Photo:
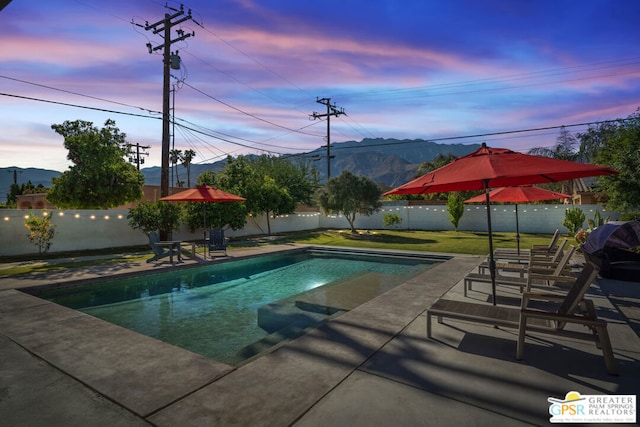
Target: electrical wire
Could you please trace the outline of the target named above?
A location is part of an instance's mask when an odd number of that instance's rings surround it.
[[[99,97],[88,95],[73,91],[58,88],[47,85],[41,84],[20,79],[4,75],[0,75],[0,79],[1,78],[25,84],[60,92],[91,99],[114,104],[127,107],[141,110],[149,113],[156,114],[163,114],[159,112],[138,106],[137,106],[117,101],[115,101]]]
[[[4,96],[46,103],[71,107],[98,111],[130,116],[137,117],[160,120],[161,117],[150,116],[141,114],[127,112],[123,112],[115,110],[111,110],[102,108],[85,106],[81,105],[49,100],[38,98],[19,95],[4,93],[0,92],[0,96]]]
[[[266,119],[260,117],[256,115],[245,111],[232,105],[213,96],[199,89],[188,83],[184,82],[184,85],[201,94],[231,109],[253,118],[259,121],[272,125],[272,126],[288,130],[289,131],[299,133],[306,135],[317,137],[323,137],[320,135],[304,132],[299,129],[293,129],[286,126],[275,123]]]

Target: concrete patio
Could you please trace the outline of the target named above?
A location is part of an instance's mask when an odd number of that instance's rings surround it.
[[[65,426],[72,425],[111,426],[157,425],[321,426],[508,425],[548,425],[549,397],[563,399],[569,390],[585,394],[640,394],[640,286],[635,283],[598,279],[589,292],[601,317],[607,320],[620,376],[607,376],[601,352],[591,343],[540,335],[528,337],[524,361],[515,361],[516,331],[450,320],[434,326],[432,341],[426,338],[426,309],[440,297],[462,298],[462,277],[482,261],[480,257],[453,255],[453,258],[263,356],[235,368],[17,291],[24,287],[74,281],[89,281],[117,274],[130,274],[151,269],[157,270],[174,267],[134,262],[0,278],[0,419],[3,426]],[[293,245],[275,245],[229,251],[232,258],[288,249]],[[476,285],[467,299],[487,303],[489,286]],[[518,302],[517,290],[499,287],[500,303]],[[185,269],[195,264],[194,260],[185,260]]]

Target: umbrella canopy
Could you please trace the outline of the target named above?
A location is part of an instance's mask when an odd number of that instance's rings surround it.
[[[568,198],[572,197],[569,195],[537,187],[529,186],[519,186],[517,187],[503,187],[495,189],[489,192],[489,199],[493,202],[511,202],[515,203],[516,230],[517,250],[518,256],[520,253],[520,237],[519,232],[518,209],[517,203]],[[481,195],[465,200],[464,203],[485,203],[486,199],[486,195]]]
[[[201,185],[194,188],[187,189],[171,195],[159,199],[160,201],[175,202],[203,202],[203,218],[204,238],[206,241],[206,211],[204,203],[242,202],[247,199],[224,191],[207,185]]]
[[[160,199],[161,201],[176,202],[236,202],[245,201],[245,198],[235,195],[207,185],[203,185],[192,188],[164,197]]]
[[[584,177],[617,174],[617,172],[610,168],[518,153],[508,149],[500,148],[490,148],[484,142],[479,149],[465,156],[460,157],[445,165],[384,194],[424,194],[429,193],[474,190],[485,190],[485,201],[487,208],[487,217],[489,241],[490,272],[492,280],[493,303],[496,304],[495,275],[495,265],[491,225],[489,188],[505,187],[562,181]]]
[[[573,196],[566,194],[557,192],[537,187],[529,186],[520,186],[516,187],[503,187],[495,189],[489,192],[490,201],[495,202],[526,203],[536,201],[570,198]],[[464,203],[484,203],[486,198],[484,194],[465,200]]]
[[[502,148],[492,148],[483,143],[481,148],[465,156],[459,157],[448,164],[424,175],[390,191],[384,194],[424,194],[428,193],[475,190],[483,190],[487,188],[509,187],[562,181],[584,177],[617,174],[617,172],[607,167],[600,166],[525,154]]]

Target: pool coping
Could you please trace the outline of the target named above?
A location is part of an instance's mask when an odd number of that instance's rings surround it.
[[[203,419],[238,420],[237,405],[195,409],[199,397],[212,392],[219,396],[221,387],[227,399],[249,402],[250,393],[241,384],[256,378],[256,371],[271,374],[271,379],[252,389],[263,388],[288,390],[286,397],[271,393],[255,395],[256,403],[273,417],[274,412],[284,414],[278,425],[288,424],[301,416],[312,405],[397,334],[423,311],[431,299],[441,295],[461,277],[462,271],[472,268],[479,258],[458,256],[433,268],[356,308],[248,363],[236,368],[190,352],[15,290],[0,291],[0,332],[22,348],[131,412],[158,425],[177,423],[187,407],[192,420],[194,412],[203,414]],[[427,291],[420,284],[439,267],[456,259],[463,260],[464,267],[453,268],[457,274],[443,286]],[[273,248],[237,257],[233,259],[264,255],[268,253],[306,250],[310,247],[327,247],[316,245],[297,245],[292,248]],[[107,278],[98,276],[61,282],[57,280],[47,286],[79,285]],[[360,342],[367,352],[353,357],[346,343]],[[285,378],[310,379],[323,376],[322,386],[309,387],[307,380],[291,382]],[[249,411],[252,420],[242,420],[259,422],[263,417],[260,411]],[[410,251],[358,250],[362,252],[383,252],[410,253]],[[344,354],[345,359],[335,364],[336,352]],[[301,370],[300,375],[289,376],[291,367]],[[320,363],[316,359],[321,355],[330,363]],[[118,276],[126,277],[140,272],[127,272]],[[282,357],[292,360],[289,364],[279,362]],[[434,254],[439,260],[450,255]],[[195,264],[178,267],[189,268],[200,266]],[[178,376],[166,370],[181,371]],[[275,386],[278,381],[286,381],[282,386]]]

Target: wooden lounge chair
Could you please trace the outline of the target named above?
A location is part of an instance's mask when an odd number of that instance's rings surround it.
[[[224,235],[224,230],[220,228],[210,229],[209,234],[208,246],[209,254],[210,256],[212,251],[223,251],[226,257],[226,252],[228,244],[229,239]]]
[[[432,317],[436,315],[438,323],[443,323],[443,317],[519,329],[516,353],[516,359],[521,360],[524,356],[525,334],[531,332],[564,336],[572,338],[593,341],[602,351],[608,374],[617,375],[617,369],[607,330],[607,322],[597,318],[593,302],[584,298],[585,293],[598,273],[598,268],[592,263],[587,263],[574,282],[569,292],[565,295],[524,292],[521,308],[498,306],[455,300],[441,299],[435,302],[427,311],[427,337],[432,338]],[[529,302],[534,300],[559,302],[555,309],[547,311],[530,307]],[[564,329],[569,322],[585,326],[590,329],[590,333]]]
[[[529,266],[526,277],[498,275],[496,275],[495,281],[496,285],[513,286],[518,286],[522,293],[525,289],[530,290],[531,286],[538,282],[544,282],[547,286],[551,286],[557,282],[571,282],[576,278],[567,271],[567,267],[572,256],[575,251],[575,246],[570,245],[556,265],[533,265]],[[473,283],[492,283],[490,274],[468,273],[464,279],[464,295],[467,296],[468,290],[471,290]]]
[[[534,245],[529,249],[523,249],[518,253],[517,249],[509,248],[496,248],[494,251],[494,258],[506,258],[514,260],[527,260],[532,254],[545,255],[552,254],[556,247],[560,234],[559,229],[556,229],[548,245]]]
[[[496,267],[497,271],[518,273],[522,278],[528,270],[530,265],[534,264],[538,266],[544,266],[555,267],[563,255],[565,246],[569,239],[563,239],[560,245],[557,245],[555,252],[551,255],[544,255],[530,254],[525,261],[525,259],[521,259],[516,262],[502,262],[497,258]],[[478,273],[483,274],[488,274],[489,263],[488,260],[478,265]],[[510,260],[510,258],[506,256],[505,260]]]
[[[168,256],[170,258],[170,262],[173,263],[173,258],[174,254],[177,255],[178,261],[182,261],[181,257],[180,248],[180,242],[173,241],[169,241],[165,242],[160,241],[158,233],[155,231],[148,232],[149,244],[154,254],[153,258],[147,259],[147,263],[153,262],[159,260]]]

